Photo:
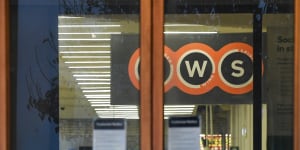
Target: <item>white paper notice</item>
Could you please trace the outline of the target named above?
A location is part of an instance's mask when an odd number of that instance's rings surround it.
[[[168,138],[168,150],[200,150],[200,125],[199,121],[200,122],[198,117],[173,117],[169,119]]]
[[[126,150],[126,127],[126,123],[125,119],[98,119],[94,122],[93,141],[93,150]]]

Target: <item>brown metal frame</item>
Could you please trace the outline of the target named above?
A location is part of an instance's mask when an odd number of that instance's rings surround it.
[[[294,150],[299,150],[300,148],[300,0],[295,0],[295,9],[294,7],[295,13],[295,19],[294,28],[295,26],[294,33],[294,38],[295,54],[294,52],[295,61],[294,66],[295,66],[294,70],[295,74],[294,75],[295,79],[294,84]]]
[[[9,65],[9,54],[8,56],[9,42],[8,38],[9,36],[8,11],[8,0],[2,0],[0,3],[0,149],[3,150],[8,150],[9,148],[9,121],[8,112],[9,108],[10,108],[8,104],[9,96],[9,69],[8,71]]]

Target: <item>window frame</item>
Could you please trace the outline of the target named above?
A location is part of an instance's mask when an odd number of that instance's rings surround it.
[[[141,136],[141,150],[163,150],[163,69],[163,17],[164,7],[163,0],[141,0],[141,35],[141,95],[140,100],[141,98],[141,118],[140,120],[141,128],[140,132]],[[9,0],[2,0],[0,3],[0,78],[0,128],[0,149],[6,150],[10,149],[10,116],[10,104],[9,89],[10,85],[9,58],[9,33],[10,35],[9,29],[10,25],[9,18]],[[295,25],[294,23],[295,28],[294,32],[295,38],[294,42],[295,46],[295,64],[294,109],[294,150],[300,149],[300,51],[300,0],[295,0]]]

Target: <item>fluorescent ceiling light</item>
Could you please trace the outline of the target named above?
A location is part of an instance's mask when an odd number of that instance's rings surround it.
[[[85,59],[86,57],[86,59],[95,58],[112,58],[109,56],[60,56],[63,58],[70,59],[68,58],[75,59],[79,59],[77,58],[81,59]]]
[[[78,63],[81,64],[90,63],[94,64],[103,63],[110,63],[110,61],[67,61],[64,63],[69,64],[74,64]]]
[[[170,110],[166,111],[163,112],[167,113],[190,113],[194,111],[192,110]]]
[[[111,104],[110,103],[109,99],[108,101],[90,101],[91,104]],[[108,105],[110,106],[112,105]]]
[[[98,39],[94,38],[88,39],[74,39],[76,38],[72,39],[60,39],[60,38],[57,40],[62,41],[108,41],[112,40],[108,38],[104,39]]]
[[[124,111],[137,112],[138,111],[137,108],[95,108],[96,111]]]
[[[100,79],[86,78],[78,78],[75,80],[80,81],[110,81],[110,79]]]
[[[89,98],[93,99],[98,98],[111,98],[110,95],[85,95],[85,97],[89,99]]]
[[[75,54],[80,53],[87,54],[94,53],[98,53],[101,54],[99,53],[104,54],[102,53],[106,54],[110,54],[112,52],[110,51],[59,51],[59,53],[69,54],[73,54],[74,53]]]
[[[104,48],[105,47],[110,48],[110,45],[65,45],[63,46],[58,46],[61,48],[72,48],[76,47],[74,48],[81,47],[85,47],[83,48],[88,47],[99,47]]]
[[[166,24],[163,26],[170,27],[198,27],[203,26],[205,25],[195,24]]]
[[[98,35],[104,35],[117,34],[121,34],[121,32],[62,32],[57,34],[64,35],[77,35],[75,34],[80,35],[93,35],[91,34]]]
[[[92,107],[103,107],[110,106],[110,104],[108,103],[106,104],[91,104]]]
[[[104,115],[98,114],[98,117],[101,118],[120,118],[133,119],[139,119],[139,117],[137,116],[126,116],[112,115]]]
[[[102,113],[107,113],[122,114],[138,114],[139,113],[135,110],[129,110],[128,109],[128,113],[127,112],[127,111],[121,111],[123,110],[119,111],[114,111],[108,110],[104,111],[100,110],[102,111],[99,110],[95,110],[96,113],[99,113],[97,112]]]
[[[90,90],[103,89],[110,89],[110,86],[106,86],[108,87],[80,87],[80,89],[85,90]]]
[[[83,27],[84,28],[89,27],[93,28],[94,27],[119,27],[122,25],[116,25],[113,24],[109,25],[58,25],[59,28],[76,28]]]
[[[164,105],[164,108],[176,108],[180,107],[184,108],[187,107],[187,108],[191,107],[195,107],[195,105]]]
[[[112,76],[110,74],[104,75],[106,74],[100,75],[96,75],[82,74],[75,74],[72,76],[77,77],[108,77]]]
[[[163,33],[168,34],[217,34],[217,32],[193,32],[179,31],[166,31]]]
[[[122,109],[120,110],[96,110],[95,109],[96,113],[109,114],[128,114],[126,115],[131,114],[137,114],[140,112],[137,110]]]
[[[87,95],[83,95],[87,97],[99,96],[106,97],[110,97],[110,95],[96,94],[85,94]]]
[[[138,108],[138,106],[134,105],[112,105],[113,108]]]
[[[86,96],[87,99],[97,99],[102,98],[105,99],[103,98],[109,99],[112,97],[108,96],[110,97],[106,96]]]
[[[78,82],[79,85],[110,85],[110,82]]]
[[[71,73],[78,74],[84,74],[82,73],[87,74],[109,74],[112,72],[106,72],[102,71],[104,72],[96,71],[75,71]]]
[[[86,93],[91,93],[104,92],[111,92],[111,90],[84,90],[81,92]]]
[[[73,69],[71,68],[76,69],[90,69],[88,68],[93,69],[110,69],[110,66],[70,66],[67,68]]]
[[[164,110],[166,111],[179,110],[193,110],[195,108],[165,108]]]

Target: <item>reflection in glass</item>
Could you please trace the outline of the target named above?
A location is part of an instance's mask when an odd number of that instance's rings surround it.
[[[128,55],[128,59],[131,54],[138,46],[138,30],[139,26],[138,21],[138,15],[115,15],[103,15],[99,16],[93,15],[62,15],[58,17],[59,65],[60,98],[59,103],[60,111],[59,115],[60,123],[60,149],[93,148],[98,148],[107,149],[109,145],[114,145],[108,149],[119,149],[117,148],[126,147],[131,150],[139,149],[139,112],[138,99],[133,103],[119,103],[119,101],[126,101],[126,96],[122,95],[122,86],[132,86],[128,77],[126,83],[119,81],[124,76],[116,75],[116,70],[126,70],[126,72],[121,72],[127,74],[127,62],[118,63],[118,57],[123,57],[123,54]],[[130,34],[134,36],[135,49],[115,49],[120,44],[124,44],[124,39]],[[134,96],[138,98],[138,91],[134,89]],[[123,97],[123,99],[116,99],[117,96]],[[122,124],[122,128],[116,127]],[[104,141],[109,139],[109,143]],[[108,124],[112,126],[104,126]],[[125,140],[125,144],[121,141]]]
[[[261,111],[259,110],[253,110],[253,80],[252,76],[253,58],[253,16],[250,5],[244,3],[236,4],[234,8],[229,8],[221,3],[212,4],[207,2],[207,9],[200,9],[202,4],[196,2],[176,3],[173,1],[169,1],[166,9],[172,13],[165,14],[165,40],[165,46],[164,51],[166,60],[164,65],[165,79],[165,93],[164,97],[165,109],[165,141],[170,143],[169,139],[175,139],[169,136],[169,130],[174,131],[168,122],[169,117],[180,117],[195,116],[200,118],[200,133],[199,137],[193,137],[199,140],[200,149],[210,149],[215,150],[224,149],[228,150],[232,148],[247,150],[253,149],[253,111]],[[292,145],[292,107],[292,95],[293,64],[293,53],[289,51],[293,44],[287,41],[292,41],[292,31],[293,16],[288,9],[280,9],[284,13],[270,14],[274,12],[280,12],[279,9],[268,9],[273,8],[270,4],[266,4],[265,12],[262,29],[263,35],[263,74],[262,78],[263,82],[262,117],[262,149],[278,149],[284,145]],[[177,108],[174,114],[169,114],[166,108],[175,104]],[[188,147],[191,141],[186,141],[180,140],[181,146],[176,146],[179,150],[185,143]],[[180,131],[189,129],[189,125],[185,124]],[[284,40],[285,46],[277,48],[279,40],[282,45]],[[184,135],[188,139],[192,135],[188,133]],[[274,75],[274,69],[279,71],[278,75]],[[237,8],[245,6],[243,11]],[[166,144],[166,149],[170,149],[170,145]],[[276,49],[282,53],[277,55]],[[286,67],[276,65],[277,62]],[[280,121],[274,117],[282,117]],[[284,97],[285,101],[278,97]],[[286,111],[282,110],[286,107]],[[276,6],[283,6],[279,4]],[[278,76],[282,73],[281,77]],[[274,115],[280,113],[280,115]]]

